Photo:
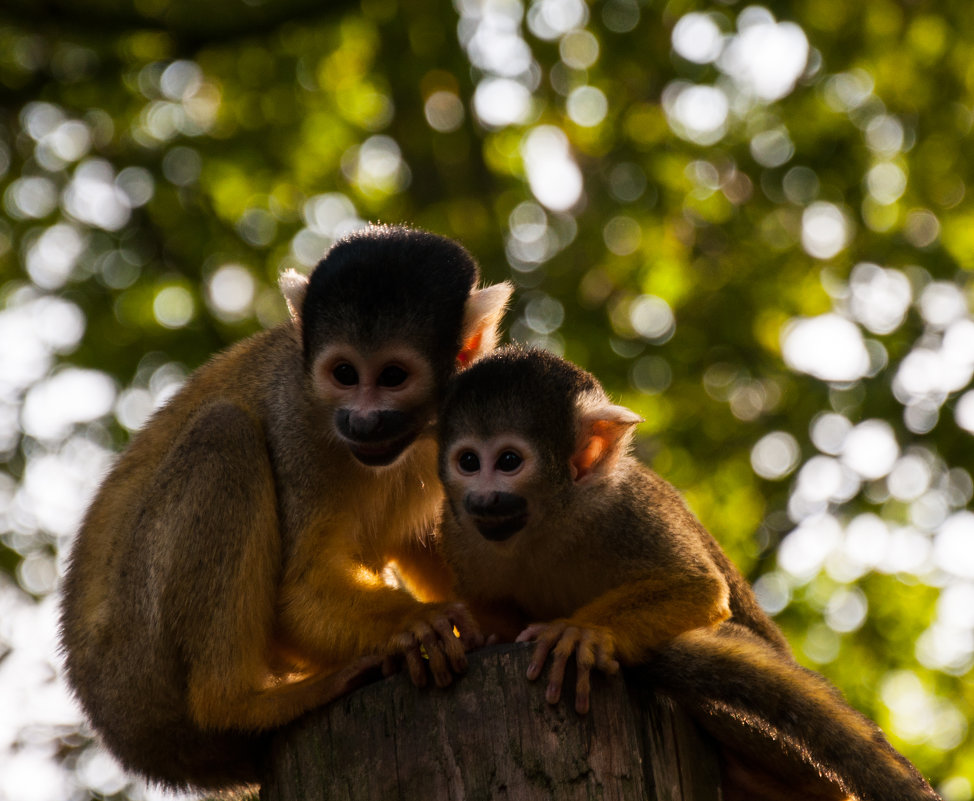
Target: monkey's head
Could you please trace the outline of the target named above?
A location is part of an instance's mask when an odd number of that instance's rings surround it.
[[[439,419],[440,476],[447,491],[450,508],[460,527],[496,542],[528,537],[544,523],[557,520],[578,493],[611,477],[616,461],[627,449],[634,425],[641,420],[633,411],[611,403],[596,379],[589,373],[545,351],[505,347],[485,357],[455,378]]]
[[[393,464],[421,434],[429,430],[450,377],[461,367],[496,346],[498,325],[511,291],[509,283],[475,290],[479,274],[477,263],[462,246],[444,237],[399,226],[370,226],[337,241],[307,279],[291,271],[281,277],[281,286],[295,321],[300,325],[305,367],[313,394],[330,415],[334,432],[361,464],[377,467]]]

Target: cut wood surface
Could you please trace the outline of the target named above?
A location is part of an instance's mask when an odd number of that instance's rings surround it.
[[[668,701],[632,678],[596,676],[593,680],[591,712],[583,716],[575,713],[570,687],[558,705],[549,705],[544,699],[545,677],[530,683],[525,677],[532,646],[505,644],[470,654],[470,670],[447,689],[415,688],[404,675],[376,682],[296,721],[275,736],[268,755],[261,792],[261,801],[459,801],[571,799],[690,801],[719,801],[719,773],[713,750],[694,724]]]

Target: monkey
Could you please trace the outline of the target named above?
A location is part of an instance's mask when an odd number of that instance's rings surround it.
[[[479,267],[467,250],[452,240],[405,226],[375,225],[337,240],[307,278],[290,271],[279,280],[292,317],[231,347],[198,369],[134,437],[104,479],[82,522],[63,576],[59,631],[67,680],[97,735],[125,768],[169,789],[217,790],[254,785],[268,732],[347,691],[385,659],[402,654],[414,683],[445,685],[466,666],[465,652],[482,641],[476,623],[451,594],[452,577],[429,535],[443,497],[436,465],[435,418],[449,377],[494,347],[512,287],[508,282],[478,289]],[[391,565],[405,587],[389,586],[382,573]]]
[[[636,671],[659,690],[672,696],[716,738],[722,754],[724,799],[841,799],[851,795],[863,801],[919,801],[939,798],[911,763],[893,749],[877,726],[845,703],[836,688],[795,661],[782,632],[761,608],[749,584],[682,500],[676,489],[629,453],[638,414],[611,401],[595,377],[574,365],[545,351],[507,347],[494,351],[455,378],[441,410],[439,472],[447,495],[436,537],[457,578],[457,590],[483,628],[500,639],[535,643],[526,677],[535,681],[550,658],[545,699],[558,704],[570,660],[576,664],[575,709],[583,714],[589,710],[592,670],[615,674],[623,667]]]

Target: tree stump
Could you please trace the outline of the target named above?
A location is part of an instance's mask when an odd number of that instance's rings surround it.
[[[719,801],[719,770],[712,747],[692,722],[666,699],[632,678],[593,676],[591,712],[583,717],[574,711],[573,675],[569,674],[561,703],[553,706],[544,701],[545,677],[530,683],[525,677],[532,645],[502,645],[469,654],[469,671],[448,688],[414,688],[405,674],[371,684],[301,718],[275,735],[270,747],[262,781],[261,801],[459,801],[577,799],[676,801]]]

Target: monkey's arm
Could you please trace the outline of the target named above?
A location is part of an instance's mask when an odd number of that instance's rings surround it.
[[[656,568],[644,571],[644,575],[607,591],[577,610],[569,617],[529,626],[516,638],[519,642],[536,641],[537,645],[528,669],[528,679],[537,679],[550,653],[552,658],[546,697],[553,704],[559,700],[567,662],[575,654],[577,666],[576,709],[583,714],[589,708],[590,674],[593,667],[614,674],[620,664],[633,665],[645,660],[653,649],[683,632],[700,627],[713,627],[730,616],[728,585],[718,571],[709,563],[674,560],[666,569]]]
[[[429,668],[438,686],[448,686],[454,672],[462,672],[466,667],[465,651],[483,644],[479,629],[466,607],[456,601],[420,602],[403,589],[388,586],[382,577],[363,565],[349,549],[343,551],[339,542],[320,547],[331,556],[311,564],[296,566],[296,575],[285,578],[279,601],[279,625],[281,638],[298,651],[321,663],[334,665],[372,653],[387,661],[405,659],[413,682],[419,686],[426,684],[426,670],[421,655],[421,646],[429,659]]]
[[[794,786],[795,774],[814,779],[808,770],[795,770],[802,762],[861,801],[933,801],[939,797],[909,762],[892,747],[877,726],[845,703],[838,691],[820,676],[787,659],[766,642],[741,626],[726,621],[715,629],[700,628],[683,633],[661,647],[638,671],[654,684],[677,698],[708,730],[751,765],[761,766],[770,774],[792,783],[793,797],[801,795]]]

